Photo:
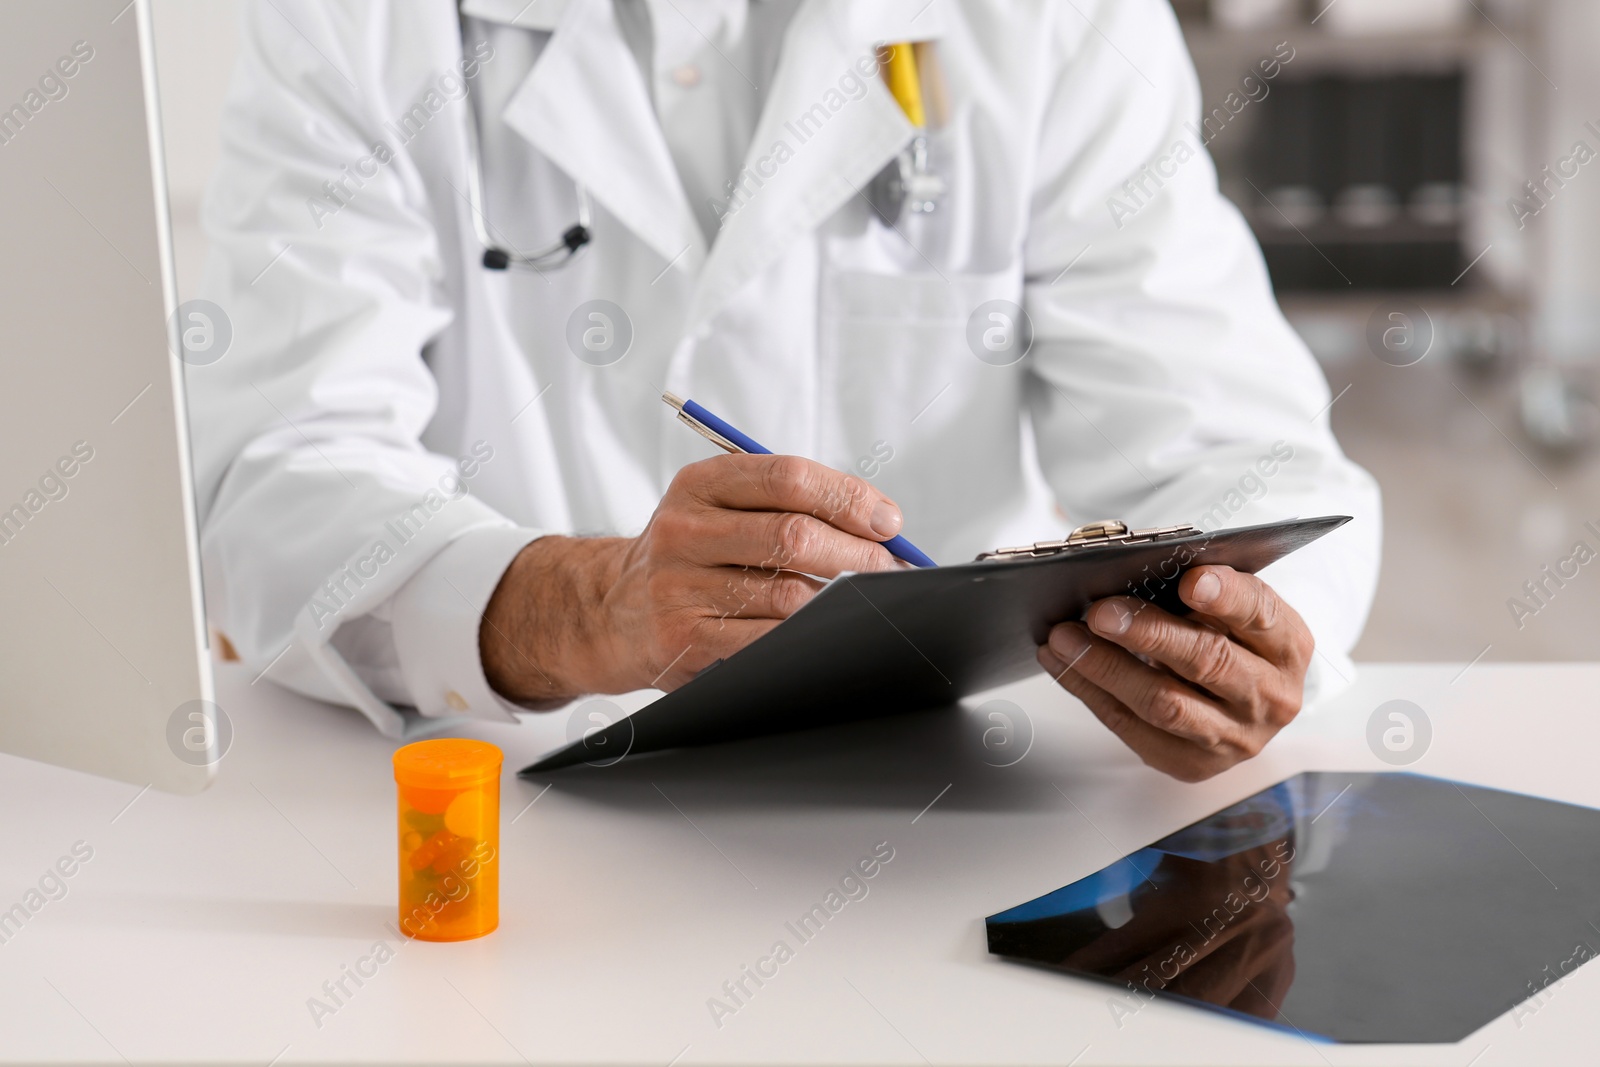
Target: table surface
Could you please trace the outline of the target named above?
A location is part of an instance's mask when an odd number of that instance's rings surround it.
[[[974,712],[908,716],[554,773],[542,781],[503,780],[501,926],[492,936],[458,945],[403,942],[392,931],[396,892],[392,745],[352,712],[299,698],[224,665],[217,694],[236,731],[215,787],[197,798],[174,797],[0,756],[0,912],[23,900],[63,855],[93,853],[0,949],[0,1061],[289,1063],[966,1064],[1497,1064],[1594,1062],[1600,970],[1587,966],[1542,996],[1537,1011],[1503,1015],[1455,1046],[1335,1046],[1161,1000],[1118,1020],[1103,986],[989,957],[981,918],[1074,879],[1300,769],[1383,770],[1366,746],[1366,720],[1382,701],[1403,697],[1424,708],[1434,728],[1431,745],[1412,770],[1600,807],[1598,664],[1473,665],[1366,665],[1349,691],[1293,724],[1261,757],[1202,785],[1181,785],[1143,767],[1077,703],[1041,678],[994,693],[1022,707],[1033,736],[1024,756],[1008,767],[983,740],[990,721]],[[786,928],[877,847],[894,857],[812,940],[800,944]],[[559,712],[528,725],[471,724],[462,731],[500,744],[513,771],[565,730]],[[708,1005],[781,939],[798,947],[731,1015]],[[368,976],[335,1006],[324,989],[362,961]]]

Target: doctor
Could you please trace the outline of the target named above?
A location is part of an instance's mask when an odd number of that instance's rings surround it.
[[[189,374],[211,619],[243,659],[286,686],[358,708],[393,737],[453,715],[507,719],[587,694],[676,687],[777,624],[833,574],[898,566],[879,543],[901,531],[942,563],[1115,516],[1138,526],[1191,522],[1208,529],[1310,514],[1349,513],[1358,521],[1255,577],[1203,566],[1183,579],[1188,620],[1110,600],[1053,631],[1038,661],[1149,764],[1192,781],[1253,755],[1314,696],[1342,683],[1376,580],[1380,508],[1374,482],[1344,457],[1329,430],[1327,384],[1274,304],[1258,250],[1191,131],[1202,104],[1176,22],[1161,0],[549,0],[345,0],[251,2],[205,219],[212,241],[207,293],[232,321],[232,350]],[[787,456],[725,456],[674,421],[661,392],[692,397]],[[887,89],[877,64],[909,42],[921,108]],[[903,203],[884,196],[886,167],[920,182]]]

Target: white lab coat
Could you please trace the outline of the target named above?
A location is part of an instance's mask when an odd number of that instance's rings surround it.
[[[188,370],[211,622],[270,680],[361,710],[390,735],[413,732],[430,716],[514,714],[485,682],[476,649],[481,612],[510,558],[541,532],[637,534],[677,469],[714,452],[659,401],[663,388],[698,400],[774,448],[866,474],[903,507],[906,535],[942,563],[1112,516],[1143,526],[1190,521],[1208,528],[1340,512],[1357,520],[1265,574],[1310,623],[1319,645],[1310,692],[1338,686],[1373,593],[1379,554],[1379,497],[1371,477],[1344,457],[1329,431],[1327,383],[1274,304],[1258,249],[1237,212],[1219,194],[1208,156],[1170,160],[1199,111],[1198,86],[1172,13],[1162,0],[805,0],[794,15],[751,147],[745,194],[709,248],[684,194],[641,75],[605,0],[473,0],[468,9],[488,19],[491,55],[468,72],[483,131],[486,214],[496,240],[524,250],[552,240],[576,218],[575,178],[594,199],[593,243],[571,267],[542,274],[484,271],[467,204],[469,107],[454,98],[464,63],[454,6],[445,0],[279,0],[251,5],[205,219],[213,242],[207,293],[232,319],[233,347],[221,361]],[[884,226],[859,191],[905,147],[914,131],[880,80],[844,77],[880,41],[937,39],[951,110],[931,147],[949,189],[937,212]],[[1036,339],[1022,362],[998,367],[973,355],[968,318],[991,299],[1024,305]],[[567,339],[575,308],[597,298],[624,308],[633,337],[624,357],[606,366],[577,358]]]

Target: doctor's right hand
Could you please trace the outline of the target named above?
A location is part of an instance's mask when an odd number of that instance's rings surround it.
[[[717,661],[733,655],[799,609],[830,579],[843,572],[893,570],[902,566],[880,543],[900,533],[903,518],[897,506],[865,481],[796,456],[723,455],[690,465],[679,471],[643,532],[635,538],[542,537],[526,546],[507,568],[486,608],[479,635],[480,654],[488,682],[505,698],[524,703],[563,701],[588,693],[616,693],[649,687],[674,690]]]

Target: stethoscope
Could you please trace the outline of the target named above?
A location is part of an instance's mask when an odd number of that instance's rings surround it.
[[[484,268],[497,271],[513,268],[540,272],[562,268],[571,263],[582,249],[589,245],[593,237],[591,203],[587,188],[580,182],[573,182],[577,203],[577,220],[565,229],[557,242],[537,251],[525,253],[502,246],[492,239],[484,211],[482,158],[479,143],[476,108],[472,100],[471,82],[466,80],[466,96],[468,111],[466,124],[469,160],[467,179],[467,197],[477,240],[483,249],[481,261]],[[458,0],[458,15],[463,43],[466,38],[466,17],[462,9],[464,0]]]
[[[468,199],[476,237],[483,249],[481,263],[485,269],[501,271],[513,268],[542,272],[567,266],[592,239],[590,199],[585,185],[574,181],[577,204],[577,221],[563,232],[559,241],[537,251],[525,254],[499,245],[491,239],[483,211],[482,180],[482,166],[477,144],[474,116],[469,115],[469,150]]]
[[[483,171],[475,109],[469,80],[466,93],[468,108],[467,135],[469,159],[467,195],[475,234],[483,250],[481,261],[485,269],[500,271],[515,268],[540,272],[566,267],[592,240],[592,212],[588,190],[581,182],[573,181],[577,204],[577,221],[563,231],[560,240],[538,251],[526,254],[498,245],[491,237],[483,207]],[[930,167],[927,136],[920,130],[909,146],[868,184],[867,198],[876,213],[893,227],[907,209],[917,214],[933,213],[946,190],[942,178]],[[466,18],[462,8],[464,0],[457,0],[463,42],[466,37]],[[915,108],[920,119],[920,98]]]

